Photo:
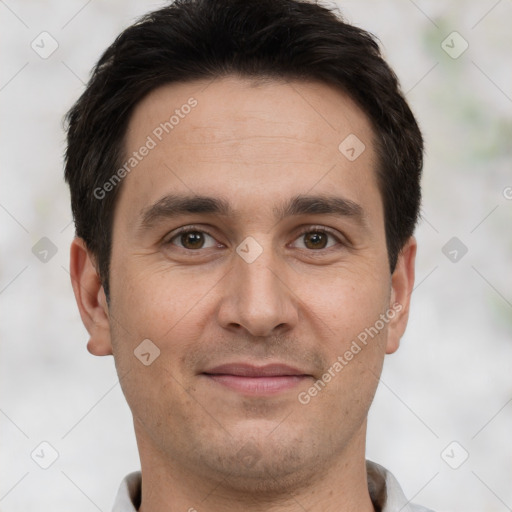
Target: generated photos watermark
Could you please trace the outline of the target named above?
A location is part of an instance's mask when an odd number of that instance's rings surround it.
[[[372,339],[380,333],[385,327],[403,308],[402,304],[396,302],[385,312],[380,315],[378,320],[371,326],[366,328],[358,334],[357,339],[353,340],[349,348],[345,351],[343,355],[338,356],[337,359],[326,371],[308,390],[298,393],[298,400],[301,404],[305,405],[309,404],[313,397],[317,396],[327,385],[332,380],[357,356],[368,343]]]
[[[96,199],[101,200],[119,184],[132,170],[136,168],[139,164],[163,139],[167,134],[171,133],[174,128],[198,105],[198,100],[191,96],[179,109],[175,109],[174,114],[171,115],[168,120],[161,123],[153,129],[152,133],[148,135],[143,145],[129,157],[117,171],[100,187],[94,189],[93,194]]]

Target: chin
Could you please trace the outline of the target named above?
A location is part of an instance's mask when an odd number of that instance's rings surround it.
[[[332,448],[321,450],[310,435],[305,435],[302,429],[279,427],[283,429],[279,433],[268,428],[256,430],[253,421],[249,429],[238,428],[237,433],[230,438],[228,444],[222,443],[215,445],[211,438],[205,441],[209,444],[207,449],[198,449],[197,454],[202,454],[200,464],[209,476],[213,474],[220,475],[220,487],[229,488],[230,492],[251,493],[264,493],[270,496],[288,493],[321,475],[320,466],[325,466],[326,451],[332,454]],[[272,428],[276,429],[275,422]]]

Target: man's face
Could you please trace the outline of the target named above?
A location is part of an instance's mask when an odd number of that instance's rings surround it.
[[[267,82],[258,85],[232,77],[209,82],[165,85],[147,96],[133,112],[125,142],[126,160],[144,144],[150,148],[124,179],[115,212],[110,280],[109,335],[122,387],[133,413],[139,446],[171,467],[248,482],[270,474],[280,478],[310,474],[315,465],[335,465],[345,453],[364,450],[365,419],[376,388],[384,354],[395,350],[404,326],[404,314],[390,313],[397,298],[389,271],[385,237],[383,205],[376,181],[377,160],[370,123],[360,109],[345,95],[323,84]],[[166,132],[161,126],[179,109],[179,120]],[[188,236],[178,230],[191,228]],[[211,198],[197,203],[198,196]]]

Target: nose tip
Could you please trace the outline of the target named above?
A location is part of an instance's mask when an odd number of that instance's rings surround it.
[[[241,257],[235,264],[219,310],[219,322],[225,328],[240,330],[242,328],[254,337],[263,338],[271,336],[290,328],[296,323],[297,315],[290,290],[285,286],[277,272],[271,269],[272,258],[261,255],[249,264]],[[248,241],[249,253],[254,250]]]

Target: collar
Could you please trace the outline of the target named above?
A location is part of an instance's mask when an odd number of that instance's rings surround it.
[[[417,505],[412,504],[406,498],[397,480],[390,472],[380,465],[370,461],[366,461],[368,484],[369,491],[372,502],[377,512],[432,512],[425,508]],[[130,474],[123,480],[119,489],[112,512],[136,512],[140,505],[141,493],[141,472],[137,471]]]

